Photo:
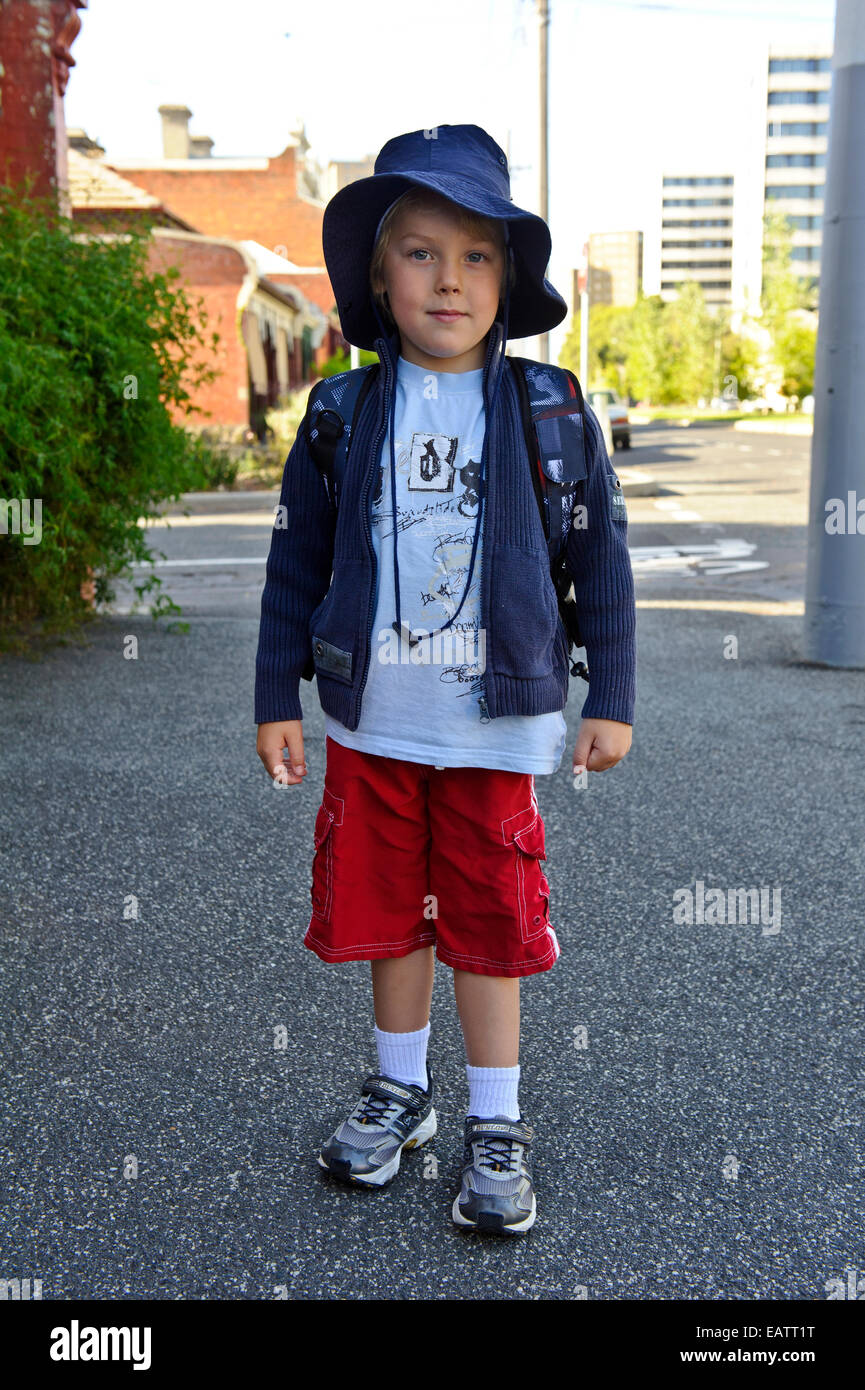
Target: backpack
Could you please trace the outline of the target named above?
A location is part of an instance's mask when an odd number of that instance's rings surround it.
[[[572,582],[565,563],[565,549],[577,484],[587,476],[585,402],[576,376],[566,369],[509,356],[519,396],[524,434],[529,456],[533,461],[532,478],[550,558],[550,571],[566,636],[568,662],[572,647],[582,647]],[[311,456],[323,478],[335,520],[354,422],[379,372],[378,362],[318,381],[310,392],[303,424]],[[586,663],[574,661],[570,666],[571,674],[590,680]]]

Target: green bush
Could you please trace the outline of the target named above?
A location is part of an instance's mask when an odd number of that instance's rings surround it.
[[[329,377],[350,370],[351,364],[349,352],[343,350],[335,353],[316,369],[318,376],[322,378]],[[361,349],[359,353],[359,367],[370,365],[378,361],[378,354],[372,351]]]
[[[198,410],[190,402],[195,389],[217,376],[206,360],[218,341],[218,334],[205,335],[207,315],[174,281],[180,277],[176,267],[157,275],[146,270],[150,220],[105,240],[91,238],[47,199],[36,199],[0,186],[0,621],[6,633],[5,646],[19,645],[36,623],[43,633],[66,632],[93,614],[79,591],[92,575],[97,603],[114,599],[113,579],[132,578],[131,564],[154,558],[138,518],[156,516],[158,504],[207,485],[216,464],[205,443],[171,418],[170,407],[187,417]],[[41,503],[41,539],[30,545],[15,530],[15,508],[29,501],[32,520]],[[159,596],[150,608],[153,618],[181,611],[167,597]],[[162,582],[153,573],[134,587],[139,598],[158,589]]]

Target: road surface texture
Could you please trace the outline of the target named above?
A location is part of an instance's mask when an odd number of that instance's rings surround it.
[[[75,643],[35,661],[0,660],[4,779],[0,1007],[5,1027],[0,1204],[0,1277],[42,1278],[44,1299],[382,1299],[825,1300],[832,1280],[862,1276],[861,993],[865,675],[805,666],[800,651],[809,440],[718,428],[634,427],[634,447],[615,462],[651,471],[663,491],[627,502],[638,595],[638,697],[632,749],[622,763],[575,790],[569,770],[585,686],[571,680],[568,749],[558,774],[535,779],[546,830],[552,918],[563,951],[555,967],[522,983],[521,1107],[534,1126],[538,1221],[525,1239],[459,1232],[449,1214],[459,1177],[467,1086],[450,970],[437,962],[429,1057],[437,1073],[439,1130],[428,1149],[405,1155],[397,1181],[380,1194],[343,1188],[316,1166],[317,1146],[355,1101],[361,1077],[376,1068],[369,964],[325,965],[301,943],[309,919],[312,834],[324,776],[324,724],[314,685],[302,682],[308,784],[275,790],[256,756],[252,698],[259,604],[275,494],[192,496],[152,537],[171,562],[159,571],[192,625],[188,635],[169,633],[130,611],[130,590]],[[759,920],[681,921],[676,905],[701,889],[763,889]]]

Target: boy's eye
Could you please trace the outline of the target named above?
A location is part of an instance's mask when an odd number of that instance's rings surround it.
[[[416,248],[409,252],[410,257],[421,255],[428,256],[429,254],[424,248]],[[475,256],[480,257],[481,260],[486,260],[490,258],[485,253],[475,252],[466,253],[470,256]]]

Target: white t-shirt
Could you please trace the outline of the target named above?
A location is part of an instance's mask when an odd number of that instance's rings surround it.
[[[480,722],[485,651],[480,622],[480,585],[483,537],[479,536],[470,590],[454,624],[443,633],[433,633],[455,613],[463,597],[469,569],[479,503],[477,489],[484,432],[483,369],[460,373],[432,372],[399,357],[395,414],[398,550],[401,621],[409,623],[413,635],[432,633],[413,648],[391,628],[396,616],[389,430],[383,442],[378,483],[373,483],[371,531],[379,572],[369,668],[358,727],[354,732],[326,713],[326,731],[335,741],[362,751],[445,767],[470,766],[546,774],[558,770],[566,743],[566,723],[562,710],[535,716],[504,716]]]

